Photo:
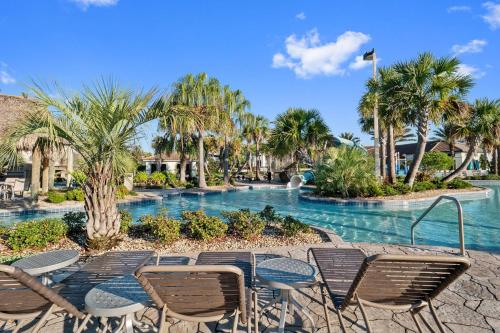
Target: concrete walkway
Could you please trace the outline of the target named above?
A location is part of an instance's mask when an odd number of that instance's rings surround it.
[[[470,270],[449,288],[442,293],[435,302],[437,310],[448,332],[472,332],[476,333],[491,332],[500,332],[500,254],[475,251],[467,251],[467,257],[473,262]],[[373,328],[377,332],[416,332],[416,328],[409,314],[383,310],[368,308],[369,315],[372,319]],[[368,255],[380,253],[434,254],[454,255],[455,250],[446,248],[355,243],[326,243],[325,246],[361,248]],[[316,322],[316,332],[327,332],[325,317],[321,303],[321,296],[319,287],[304,289],[296,292],[296,296],[300,303],[306,306]],[[203,324],[198,325],[182,322],[177,322],[171,328],[170,333],[213,332],[229,332],[230,324],[226,322],[214,323],[207,326]],[[281,256],[290,257],[306,260],[307,245],[303,247],[263,249],[255,251],[258,262],[270,257]],[[364,332],[365,328],[360,311],[352,307],[344,312],[347,322],[349,332]],[[304,318],[296,314],[292,317],[288,315],[286,332],[311,332],[311,324]],[[276,332],[279,315],[278,309],[273,309],[262,316],[260,322],[260,332]],[[51,320],[49,324],[41,331],[45,333],[71,332],[71,323],[59,317]],[[337,317],[331,308],[331,304],[328,299],[333,332],[340,332]],[[259,293],[260,302],[261,306],[272,297],[272,292],[263,288]],[[155,311],[149,311],[145,315],[153,320],[156,316]],[[190,253],[192,265],[198,253]],[[96,327],[89,327],[88,332],[95,332]],[[430,317],[428,310],[424,310],[424,316]],[[246,328],[241,326],[240,331],[245,332]]]

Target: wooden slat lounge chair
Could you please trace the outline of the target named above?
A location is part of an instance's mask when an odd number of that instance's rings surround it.
[[[135,274],[144,289],[150,296],[157,308],[161,311],[160,326],[159,333],[166,333],[168,329],[167,319],[171,318],[193,322],[214,322],[228,317],[233,319],[233,325],[232,332],[236,332],[238,320],[247,325],[250,332],[249,322],[247,322],[248,304],[246,300],[243,271],[235,266],[223,265],[185,265],[161,266],[142,266]]]
[[[255,281],[255,272],[256,262],[255,255],[251,252],[200,252],[196,261],[196,265],[230,265],[238,267],[244,272],[245,282],[245,287],[252,291],[254,322],[254,332],[258,333],[259,320],[258,311],[258,302]]]
[[[58,312],[65,312],[81,320],[88,320],[85,314],[79,310],[72,304],[58,294],[59,286],[53,288],[49,288],[40,283],[38,279],[26,273],[22,269],[12,266],[0,265],[0,321],[16,321],[17,323],[13,328],[13,332],[16,333],[29,322],[38,317],[41,316],[31,332],[36,333],[46,322],[51,314]],[[84,323],[82,326],[78,331],[83,330]]]
[[[418,315],[429,330],[434,331],[429,322],[421,315],[421,310],[428,307],[435,322],[440,332],[445,333],[444,328],[432,303],[433,299],[466,271],[470,267],[470,263],[465,257],[446,256],[412,255],[397,255],[383,254],[367,257],[358,249],[310,248],[316,262],[325,286],[329,293],[336,310],[342,330],[346,332],[342,312],[350,305],[358,305],[363,317],[368,332],[373,332],[364,306],[392,310],[409,311],[419,332],[423,332],[416,315]],[[323,299],[325,313],[330,333],[330,326],[325,296]]]

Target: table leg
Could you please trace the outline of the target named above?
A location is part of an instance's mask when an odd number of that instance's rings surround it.
[[[134,318],[135,314],[127,314],[125,317],[125,332],[128,333],[134,333],[133,316]]]
[[[312,317],[309,313],[308,310],[299,303],[293,296],[294,295],[290,295],[290,303],[295,305],[299,311],[303,313],[306,318],[310,321],[313,329],[312,331],[315,331],[315,323]]]
[[[280,303],[282,298],[282,294],[280,291],[280,295],[277,297],[275,297],[262,307],[261,306],[260,315],[261,315],[268,309],[272,307],[276,304]]]
[[[281,307],[280,320],[278,330],[279,333],[284,333],[286,315],[287,311],[289,296],[289,291],[287,290],[281,290]]]

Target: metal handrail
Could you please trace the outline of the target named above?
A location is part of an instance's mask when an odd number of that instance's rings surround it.
[[[464,234],[463,214],[462,207],[459,201],[455,197],[443,195],[436,199],[433,203],[411,226],[411,243],[413,246],[415,242],[414,239],[414,229],[419,222],[442,200],[445,199],[452,201],[456,204],[458,215],[459,240],[460,242],[460,251],[462,255],[465,255]]]

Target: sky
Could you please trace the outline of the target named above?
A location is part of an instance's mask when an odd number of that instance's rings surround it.
[[[362,53],[375,47],[380,67],[416,57],[420,52],[429,51],[438,56],[458,56],[462,62],[461,71],[472,74],[476,80],[468,98],[500,98],[500,1],[439,1],[427,0],[413,1],[395,0],[375,1],[353,0],[348,1],[264,0],[241,1],[217,0],[210,1],[178,0],[0,0],[0,94],[18,94],[29,91],[29,82],[57,83],[69,91],[74,91],[103,77],[113,77],[126,87],[135,89],[156,87],[162,91],[168,91],[175,80],[187,73],[205,72],[236,89],[241,89],[251,104],[251,111],[273,120],[275,116],[290,107],[314,108],[320,111],[334,134],[349,131],[360,137],[363,143],[369,143],[370,137],[360,131],[356,109],[366,81],[371,75],[371,64],[362,60]],[[149,151],[151,137],[157,134],[156,123],[150,123],[143,131],[141,145]]]

